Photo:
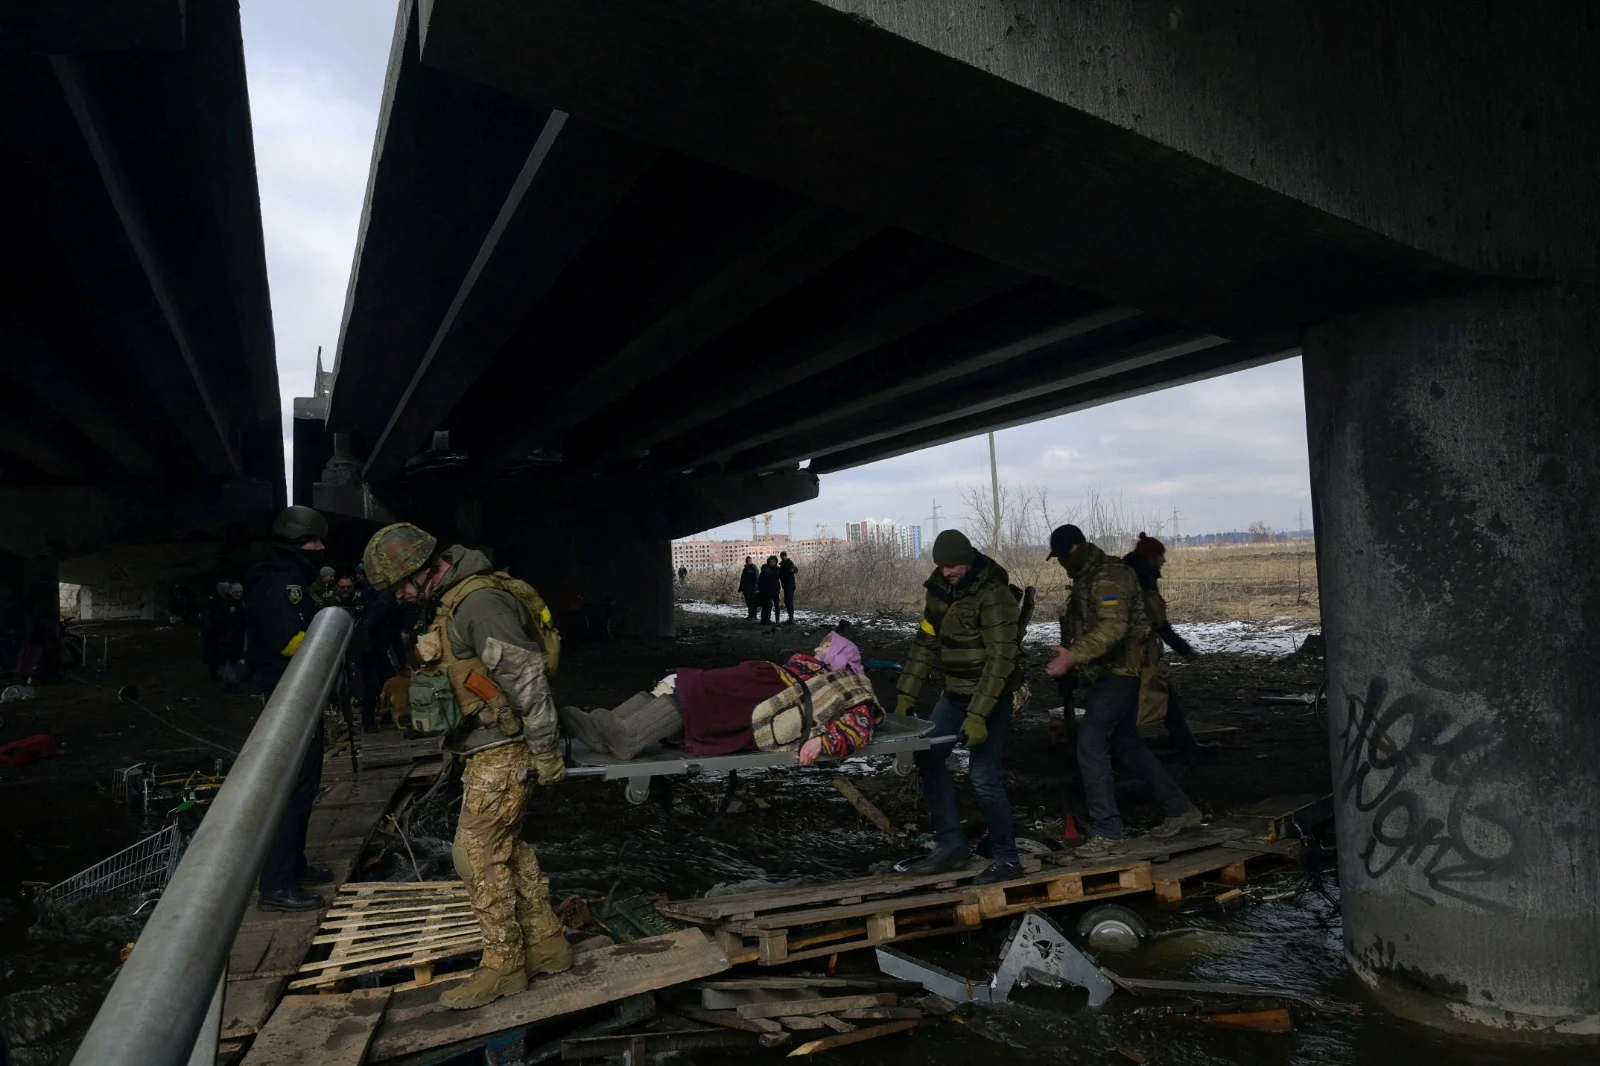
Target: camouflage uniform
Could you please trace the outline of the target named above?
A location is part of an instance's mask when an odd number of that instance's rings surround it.
[[[1088,543],[1073,554],[1070,571],[1073,581],[1061,620],[1061,644],[1075,652],[1079,677],[1091,682],[1105,676],[1142,676],[1147,668],[1153,632],[1145,611],[1145,599],[1134,574],[1121,560],[1109,557],[1099,548]]]
[[[465,720],[445,741],[448,749],[464,756],[463,799],[453,850],[485,942],[482,966],[502,971],[522,969],[527,950],[563,931],[550,906],[548,879],[542,876],[534,850],[519,834],[536,770],[551,784],[551,759],[558,768],[556,712],[545,675],[543,653],[532,636],[533,622],[516,596],[475,577],[490,572],[489,560],[482,553],[457,546],[442,553],[454,563],[438,591],[441,611],[431,630],[439,635],[440,666],[449,679]]]

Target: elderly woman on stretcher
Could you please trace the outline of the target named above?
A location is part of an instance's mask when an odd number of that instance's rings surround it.
[[[811,654],[797,653],[781,664],[749,660],[736,666],[714,669],[680,668],[649,692],[640,692],[615,708],[586,711],[572,706],[561,709],[562,728],[592,751],[631,760],[656,743],[674,742],[683,755],[699,757],[727,755],[745,751],[797,751],[801,765],[811,766],[823,755],[843,758],[870,744],[884,711],[864,671],[859,647],[838,632],[831,632]]]

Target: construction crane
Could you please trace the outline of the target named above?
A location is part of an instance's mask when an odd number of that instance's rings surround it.
[[[764,543],[770,545],[772,542],[772,532],[771,528],[773,516],[770,512],[761,516],[764,528]]]
[[[788,539],[792,542],[794,538],[793,531],[793,520],[795,513],[792,509],[787,511],[787,533]]]
[[[751,538],[752,542],[759,542],[758,524],[758,517],[753,515],[750,519],[751,523]]]

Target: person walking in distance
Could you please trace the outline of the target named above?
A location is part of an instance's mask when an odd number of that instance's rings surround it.
[[[769,556],[760,570],[758,580],[758,593],[760,605],[760,619],[763,625],[779,622],[781,577],[777,556]]]
[[[1078,857],[1097,859],[1120,853],[1126,849],[1122,819],[1115,800],[1112,757],[1149,785],[1166,816],[1148,835],[1169,839],[1202,823],[1201,815],[1138,735],[1136,723],[1141,677],[1146,670],[1150,631],[1137,579],[1127,565],[1089,542],[1076,525],[1064,525],[1052,531],[1048,558],[1056,558],[1072,580],[1066,611],[1062,618],[1061,641],[1046,672],[1059,679],[1075,668],[1091,685],[1084,718],[1077,728],[1076,753],[1088,805],[1093,837],[1075,850]]]
[[[945,689],[932,711],[934,736],[958,735],[969,751],[969,774],[986,822],[993,862],[973,880],[977,884],[989,884],[1022,876],[1011,810],[1002,775],[1002,759],[1011,724],[1014,693],[1021,684],[1018,635],[1019,609],[1005,570],[996,562],[976,552],[965,534],[950,528],[939,533],[933,547],[934,571],[927,582],[924,614],[898,684],[897,714],[910,714],[932,669],[938,665],[944,673]],[[943,745],[915,753],[936,838],[934,852],[903,867],[908,873],[929,874],[965,869],[969,854],[946,761],[952,745]]]
[[[448,728],[444,747],[464,759],[463,798],[452,852],[485,943],[480,964],[469,978],[443,992],[438,1005],[448,1009],[472,1009],[527,989],[530,976],[563,972],[573,963],[560,920],[553,913],[534,849],[520,836],[525,807],[533,787],[555,785],[565,778],[555,707],[546,672],[559,652],[559,639],[546,606],[532,586],[494,570],[486,554],[457,544],[439,552],[436,538],[410,523],[395,523],[374,533],[363,554],[369,580],[378,592],[393,587],[400,602],[429,602],[437,607],[431,626],[417,641],[418,672],[412,683],[414,715],[419,682],[425,678],[446,681],[458,724]]]
[[[747,621],[756,619],[760,603],[759,590],[759,570],[755,565],[751,556],[746,556],[740,578],[739,589],[747,607]]]
[[[287,508],[274,520],[268,559],[248,572],[245,584],[246,657],[257,685],[269,699],[304,637],[316,607],[310,591],[317,581],[328,530],[327,518],[311,508],[297,505]],[[320,714],[312,741],[293,784],[291,794],[260,872],[258,908],[264,911],[291,911],[321,908],[324,899],[303,887],[332,883],[333,871],[308,864],[304,851],[311,810],[319,790],[325,738]]]
[[[795,623],[794,610],[796,586],[796,576],[799,569],[790,558],[785,550],[780,553],[779,576],[783,599],[783,605],[787,614],[786,624],[792,625]]]

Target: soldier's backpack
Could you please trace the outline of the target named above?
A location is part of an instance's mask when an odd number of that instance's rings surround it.
[[[495,572],[468,577],[451,591],[446,609],[453,614],[453,610],[469,593],[485,587],[495,587],[511,594],[524,608],[532,621],[533,632],[528,635],[537,640],[544,655],[546,673],[553,675],[559,667],[561,639],[559,632],[554,624],[551,612],[539,593],[529,584],[504,572]]]

